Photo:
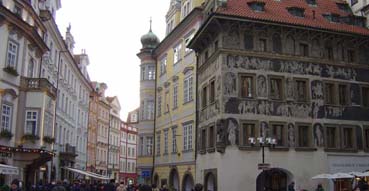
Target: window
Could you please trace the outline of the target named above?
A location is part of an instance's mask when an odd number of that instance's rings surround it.
[[[365,145],[366,149],[369,149],[369,128],[367,127],[364,128],[364,133]]]
[[[140,137],[139,140],[139,155],[141,156],[145,155],[144,152],[144,137]],[[121,150],[121,154],[123,154],[123,149],[122,151],[123,147],[122,146]],[[124,136],[122,135],[121,135],[122,137]]]
[[[329,60],[333,60],[334,59],[333,56],[333,47],[329,45],[327,45],[325,46],[325,50],[326,58]]]
[[[177,137],[176,133],[177,129],[176,128],[172,128],[172,153],[177,153],[177,146],[176,135]]]
[[[324,84],[324,88],[325,104],[327,104],[331,105],[335,104],[334,97],[334,84],[332,83],[326,83]]]
[[[241,97],[246,98],[253,98],[255,95],[254,80],[254,76],[247,75],[243,75],[243,73],[240,77],[240,86]]]
[[[266,39],[259,39],[259,50],[265,52],[267,51],[267,43]]]
[[[35,62],[33,58],[32,57],[29,61],[28,66],[27,77],[32,77],[30,78],[34,77],[34,72]]]
[[[298,127],[298,146],[301,147],[307,147],[311,146],[311,129],[309,125],[300,125],[296,126]]]
[[[244,35],[244,48],[247,50],[252,50],[253,48],[253,34],[252,36],[251,32],[246,32]]]
[[[270,77],[270,98],[276,100],[282,100],[283,98],[283,94],[282,79],[280,78],[274,77]]]
[[[361,87],[361,91],[362,105],[365,107],[369,107],[369,87]]]
[[[156,139],[156,154],[159,155],[160,155],[160,143],[161,139],[160,141],[161,136],[160,138],[160,132],[157,132]]]
[[[38,117],[38,111],[26,111],[26,128],[25,133],[35,135],[37,135]]]
[[[353,63],[351,62],[355,62],[355,51],[353,50],[348,50],[347,52],[347,56],[348,62]]]
[[[272,124],[272,135],[276,140],[276,146],[285,146],[285,125],[281,124]]]
[[[249,2],[248,4],[251,9],[257,12],[261,12],[265,10],[264,8],[265,4],[264,2],[252,1],[253,2]]]
[[[158,114],[156,115],[161,116],[161,111],[162,113],[161,109],[162,105],[162,97],[159,91],[158,95],[159,93],[158,98],[158,106],[157,104],[158,110],[157,109]]]
[[[296,95],[295,93],[296,97],[296,101],[301,102],[306,102],[308,99],[308,87],[307,89],[308,85],[307,80],[300,79],[296,79],[295,81]]]
[[[215,147],[214,134],[214,126],[210,126],[208,132],[208,146],[209,148],[213,148]]]
[[[187,37],[186,36],[185,43],[185,47],[186,45],[185,52],[186,54],[192,51],[191,50],[190,48],[187,48],[188,45],[194,36],[194,33],[192,33],[192,34]]]
[[[273,44],[273,52],[278,53],[282,53],[282,42],[280,34],[274,34],[272,38]]]
[[[1,127],[2,129],[0,130],[6,130],[11,131],[12,114],[12,107],[6,104],[2,104],[2,110],[1,123]]]
[[[304,17],[304,13],[305,9],[304,8],[294,7],[289,7],[291,8],[287,8],[289,13],[294,16],[299,17]]]
[[[210,104],[214,102],[215,100],[215,80],[212,80],[210,83],[210,87],[209,92],[210,90],[209,95],[209,102]]]
[[[206,148],[206,130],[204,127],[201,131],[201,150],[205,150]]]
[[[193,80],[192,76],[191,76],[184,78],[184,103],[185,103],[189,102],[193,100],[193,90],[192,88],[193,84]]]
[[[183,133],[184,131],[184,149],[185,151],[193,149],[192,148],[192,124],[188,124],[183,126],[184,129]]]
[[[306,0],[307,4],[312,5],[316,5],[316,0]]]
[[[353,149],[354,147],[354,129],[349,127],[343,127],[342,131],[343,135],[343,149]]]
[[[155,80],[155,67],[153,66],[149,66],[148,69],[148,80]]]
[[[147,151],[147,155],[150,156],[152,155],[153,143],[153,138],[151,137],[147,137],[147,141],[146,139],[147,143],[147,149],[146,147]]]
[[[348,103],[349,98],[348,93],[348,86],[343,84],[339,84],[338,86],[338,90],[339,104],[342,105],[347,105]]]
[[[168,130],[164,130],[164,154],[168,154]]]
[[[163,57],[160,61],[160,75],[162,75],[166,73],[167,59],[166,55],[165,57]]]
[[[18,44],[13,41],[9,40],[8,42],[7,59],[6,66],[9,67],[16,68],[17,66],[18,47]]]
[[[338,136],[337,127],[333,126],[327,126],[326,128],[327,144],[327,148],[337,148],[337,138]]]
[[[169,90],[165,92],[164,103],[164,113],[168,113],[169,111],[169,102],[170,104],[169,100],[170,102],[169,97]]]
[[[178,106],[178,84],[174,84],[173,87],[173,109],[177,108]]]
[[[207,86],[204,86],[202,89],[202,97],[201,101],[202,105],[202,108],[206,108],[207,104]]]
[[[243,146],[250,145],[249,138],[252,137],[256,138],[256,134],[255,123],[244,123],[243,122],[241,131],[242,135],[241,133],[242,139],[242,144]]]
[[[14,7],[14,14],[20,17],[22,17],[22,8],[16,5]]]
[[[174,58],[173,63],[176,64],[181,58],[181,52],[182,44],[180,43],[173,49],[174,53]]]
[[[154,101],[147,101],[147,105],[146,103],[147,108],[146,111],[147,111],[146,116],[147,118],[145,119],[149,120],[153,120],[154,118]]]
[[[300,55],[303,56],[308,57],[309,56],[309,52],[308,45],[304,43],[300,43],[299,46]]]

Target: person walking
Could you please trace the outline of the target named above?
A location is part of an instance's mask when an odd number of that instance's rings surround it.
[[[193,190],[194,191],[202,191],[203,189],[203,188],[202,184],[196,184]]]
[[[116,188],[116,191],[126,191],[126,186],[125,188],[124,182],[120,182],[119,186]]]
[[[159,188],[158,189],[156,184],[152,184],[152,191],[160,191]]]
[[[15,179],[11,182],[10,191],[21,191],[19,185],[19,180],[17,179]]]
[[[115,184],[114,186],[115,180],[113,179],[111,179],[109,183],[104,186],[104,191],[116,191]]]
[[[50,190],[53,191],[66,191],[65,187],[63,186],[61,181],[57,181],[56,185]]]

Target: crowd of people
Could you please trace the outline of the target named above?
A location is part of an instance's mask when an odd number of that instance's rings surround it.
[[[110,182],[106,183],[100,182],[102,181],[93,182],[81,180],[76,180],[69,184],[68,181],[58,181],[45,184],[41,181],[37,185],[32,185],[22,186],[22,184],[19,180],[15,179],[11,182],[10,186],[6,185],[0,186],[0,191],[173,191],[168,189],[166,185],[162,185],[160,189],[154,184],[150,186],[148,185],[137,185],[131,184],[126,186],[124,182],[117,184],[113,178]],[[200,184],[196,184],[192,190],[193,191],[202,191],[204,187]]]

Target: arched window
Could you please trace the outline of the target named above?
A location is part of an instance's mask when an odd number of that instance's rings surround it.
[[[280,34],[276,34],[278,33],[274,34],[272,38],[273,46],[273,52],[278,53],[282,53],[282,43],[281,39]]]
[[[294,55],[295,53],[295,40],[292,36],[288,35],[290,36],[287,36],[286,41],[286,51],[289,55],[290,54]]]

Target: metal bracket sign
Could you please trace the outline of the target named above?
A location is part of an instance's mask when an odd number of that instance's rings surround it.
[[[271,166],[269,163],[262,163],[258,164],[258,170],[269,170]]]

